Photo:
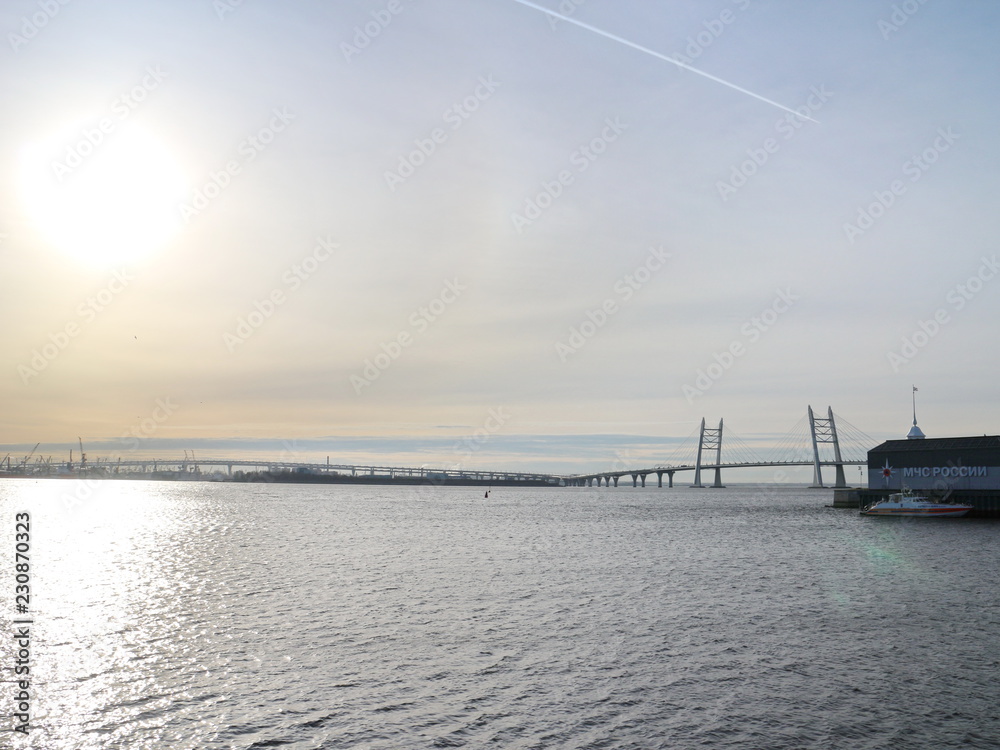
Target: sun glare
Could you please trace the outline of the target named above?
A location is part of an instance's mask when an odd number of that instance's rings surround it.
[[[180,225],[177,205],[185,196],[186,180],[177,162],[161,142],[135,125],[125,123],[109,134],[94,130],[78,131],[76,137],[52,139],[42,144],[34,143],[23,152],[21,184],[27,211],[36,227],[46,240],[63,252],[91,265],[107,266],[138,261],[161,248],[174,236]]]

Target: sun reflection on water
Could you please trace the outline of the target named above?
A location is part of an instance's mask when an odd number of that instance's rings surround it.
[[[157,737],[169,719],[176,721],[176,705],[193,704],[185,676],[198,668],[190,663],[198,658],[184,635],[205,635],[192,606],[204,586],[185,561],[186,539],[197,530],[197,500],[179,504],[175,487],[169,500],[162,484],[141,482],[74,480],[5,480],[0,487],[0,504],[6,515],[27,511],[31,514],[32,546],[33,691],[33,741],[46,748],[104,748],[116,741],[116,733],[133,741],[145,731]]]

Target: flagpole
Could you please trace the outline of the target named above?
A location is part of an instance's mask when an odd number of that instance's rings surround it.
[[[922,439],[926,437],[917,425],[915,399],[915,395],[918,389],[914,384],[911,395],[913,410],[913,424],[907,435],[907,439]]]

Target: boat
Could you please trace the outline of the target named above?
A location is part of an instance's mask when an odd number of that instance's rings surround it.
[[[962,517],[975,507],[966,504],[935,502],[925,497],[915,496],[909,491],[905,490],[900,493],[890,494],[888,498],[865,507],[860,511],[861,515],[878,516],[924,517]]]

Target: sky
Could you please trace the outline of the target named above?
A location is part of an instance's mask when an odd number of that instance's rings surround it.
[[[764,452],[802,426],[807,407],[838,415],[877,442],[907,434],[914,384],[920,425],[928,437],[1000,432],[998,223],[1000,6],[988,0],[843,0],[831,3],[754,0],[660,3],[643,0],[546,0],[559,19],[517,0],[358,0],[269,3],[259,0],[9,0],[0,7],[0,87],[5,105],[0,125],[0,299],[5,345],[0,352],[0,451],[65,456],[82,439],[90,457],[281,455],[302,460],[571,472],[663,463],[678,450],[691,454],[702,417]]]

